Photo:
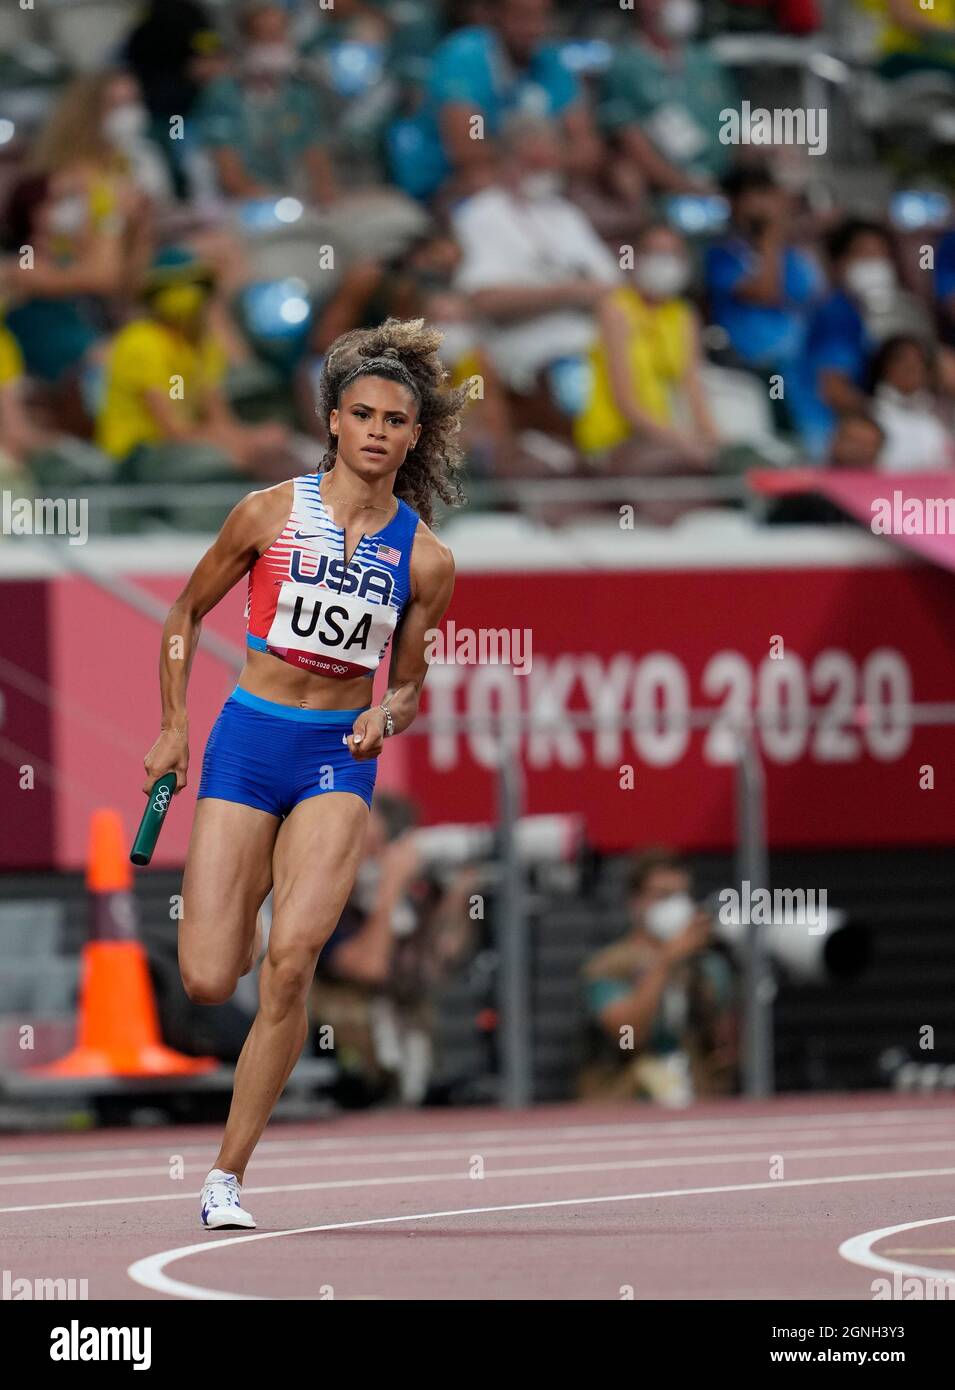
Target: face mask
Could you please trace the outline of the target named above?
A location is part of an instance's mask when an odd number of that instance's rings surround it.
[[[438,349],[439,358],[446,367],[453,368],[473,349],[477,341],[477,335],[472,325],[466,322],[443,323],[433,324],[443,335],[442,341]]]
[[[875,394],[877,399],[886,401],[898,407],[913,410],[931,410],[934,404],[931,392],[922,387],[904,389],[898,386],[884,381],[877,388]]]
[[[668,38],[678,41],[688,39],[696,33],[700,20],[700,9],[699,0],[666,0],[661,12],[659,23],[661,32]]]
[[[254,44],[247,49],[244,58],[244,67],[247,74],[256,77],[280,77],[286,75],[295,67],[297,60],[297,52],[293,45],[283,42]]]
[[[682,256],[669,253],[650,253],[636,259],[634,267],[634,279],[639,288],[648,295],[656,299],[669,299],[679,296],[686,287],[689,280],[689,268]]]
[[[542,171],[538,173],[528,174],[521,179],[520,189],[524,197],[532,201],[536,201],[558,196],[563,188],[563,181],[560,175],[555,172]]]
[[[121,146],[144,136],[147,126],[147,113],[144,107],[138,104],[129,104],[119,106],[108,112],[103,121],[102,126],[104,136],[113,145]]]
[[[854,262],[846,269],[845,280],[847,288],[869,308],[876,308],[886,305],[891,301],[897,282],[895,270],[892,262],[887,259],[879,257],[862,259]]]
[[[696,910],[695,901],[686,893],[674,893],[648,906],[643,916],[644,925],[649,932],[660,940],[665,941],[673,939],[688,926]]]
[[[152,298],[152,307],[156,316],[165,321],[177,325],[187,324],[197,319],[205,304],[208,295],[202,286],[186,284],[169,286],[157,292]]]
[[[72,235],[83,228],[87,219],[87,201],[82,195],[78,194],[58,199],[49,213],[49,225],[52,232],[59,235]]]

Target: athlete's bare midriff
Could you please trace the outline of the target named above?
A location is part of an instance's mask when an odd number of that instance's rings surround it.
[[[306,709],[346,710],[364,708],[372,703],[373,678],[361,677],[345,680],[330,678],[297,668],[270,653],[248,650],[245,665],[239,677],[238,684],[250,693],[265,699]]]

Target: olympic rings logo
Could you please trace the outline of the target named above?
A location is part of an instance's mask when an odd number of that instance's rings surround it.
[[[164,785],[159,790],[153,803],[152,808],[156,813],[164,813],[168,807],[171,796],[171,789]]]
[[[347,674],[347,669],[345,666],[337,664],[332,664],[331,669],[334,674]]]

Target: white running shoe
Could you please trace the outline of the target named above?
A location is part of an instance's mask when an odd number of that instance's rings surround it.
[[[241,1187],[236,1175],[213,1168],[208,1175],[203,1185],[200,1201],[200,1221],[204,1228],[211,1229],[234,1228],[255,1228],[256,1222],[251,1214],[241,1206]]]

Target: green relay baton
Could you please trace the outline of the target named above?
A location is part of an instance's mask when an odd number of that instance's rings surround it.
[[[131,862],[138,866],[149,865],[177,783],[177,776],[175,771],[163,775],[154,783],[134,841],[130,855]]]

